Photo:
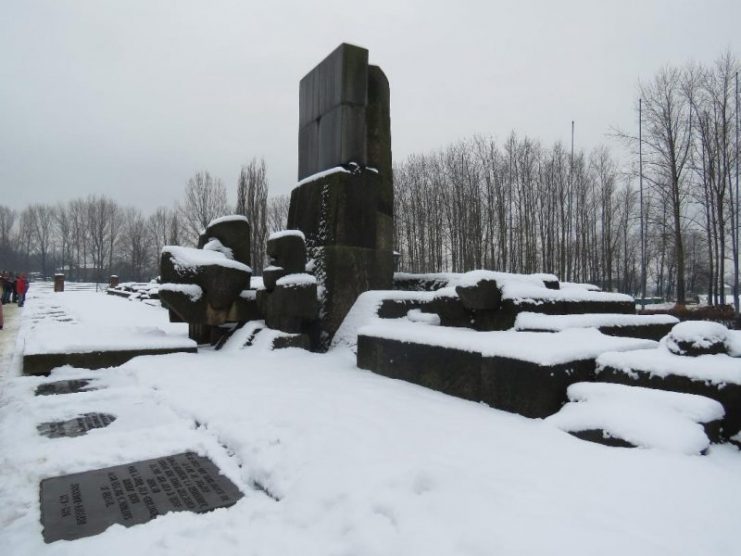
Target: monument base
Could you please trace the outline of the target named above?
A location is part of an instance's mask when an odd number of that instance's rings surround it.
[[[319,350],[326,350],[332,338],[360,294],[370,290],[389,290],[392,286],[394,259],[392,251],[343,246],[326,246],[311,250],[315,263],[315,272],[320,288],[320,327]]]

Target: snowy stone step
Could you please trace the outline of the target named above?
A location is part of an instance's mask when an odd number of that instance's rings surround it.
[[[567,390],[569,402],[557,413],[549,417],[544,421],[583,439],[611,446],[656,448],[688,454],[704,453],[712,440],[717,440],[724,409],[717,401],[701,396],[618,384],[596,383],[574,383]]]
[[[515,329],[523,331],[532,331],[555,332],[573,328],[596,328],[604,334],[616,336],[644,338],[658,341],[670,332],[673,326],[679,322],[677,318],[670,315],[636,315],[616,313],[602,313],[551,315],[540,313],[524,312],[517,315],[515,323]]]
[[[642,349],[656,347],[655,341],[606,336],[593,329],[569,330],[553,334],[509,331],[497,332],[479,332],[465,329],[436,326],[423,322],[389,320],[381,321],[359,329],[357,349],[357,366],[389,377],[402,379],[452,395],[475,401],[482,401],[494,407],[532,417],[545,417],[557,411],[566,400],[566,389],[572,383],[593,379],[596,358],[605,351]]]
[[[156,327],[106,327],[69,323],[50,322],[39,323],[26,341],[23,352],[23,372],[27,375],[48,375],[52,369],[66,365],[89,369],[98,369],[120,365],[137,356],[187,352],[194,353],[198,350],[195,342],[182,336],[171,335]]]
[[[725,412],[721,427],[721,436],[726,439],[731,437],[741,430],[741,359],[724,354],[702,355],[693,357],[676,355],[662,345],[656,349],[622,353],[605,353],[597,358],[597,381],[618,383],[699,395],[716,400],[723,405]]]

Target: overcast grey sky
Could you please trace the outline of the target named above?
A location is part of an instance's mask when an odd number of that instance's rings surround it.
[[[741,0],[667,1],[388,1],[382,0],[317,2],[104,0],[70,1],[3,0],[0,17],[0,203],[19,209],[31,202],[55,202],[97,192],[146,209],[179,201],[187,178],[202,168],[224,179],[233,202],[240,166],[254,156],[265,156],[272,194],[289,193],[297,178],[298,83],[301,77],[342,41],[369,48],[370,62],[382,66],[391,84],[392,147],[395,161],[479,133],[504,139],[512,129],[548,142],[569,140],[570,121],[575,119],[577,148],[609,143],[610,126],[633,127],[637,81],[668,63],[711,62],[726,48],[741,56]]]

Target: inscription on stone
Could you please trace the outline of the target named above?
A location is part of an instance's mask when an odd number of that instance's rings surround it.
[[[86,391],[86,387],[91,383],[91,380],[85,379],[74,379],[70,380],[65,380],[42,384],[38,386],[35,392],[35,395],[52,395],[72,393],[76,393]]]
[[[144,523],[171,511],[190,511],[198,513],[232,505],[243,496],[239,489],[227,478],[221,474],[213,462],[192,452],[174,455],[42,480],[40,485],[41,519],[44,541],[49,543],[59,540],[72,540],[98,534],[114,524],[129,526]]]
[[[89,430],[106,427],[117,418],[113,415],[101,413],[86,413],[75,418],[64,421],[56,421],[43,423],[37,426],[38,433],[49,438],[72,437],[80,436],[86,434]]]

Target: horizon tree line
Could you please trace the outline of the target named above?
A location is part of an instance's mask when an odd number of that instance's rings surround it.
[[[513,131],[501,144],[487,136],[473,136],[429,153],[411,155],[394,167],[396,249],[400,255],[400,270],[415,272],[457,272],[485,268],[521,273],[552,272],[564,281],[591,282],[606,290],[642,295],[642,251],[645,251],[645,273],[648,295],[685,303],[690,295],[706,295],[710,304],[723,303],[727,284],[734,283],[739,261],[737,196],[738,166],[736,135],[740,124],[735,86],[740,61],[727,51],[709,66],[692,63],[680,67],[666,66],[637,88],[642,133],[620,130],[614,133],[631,147],[634,155],[627,164],[619,164],[606,146],[575,150],[559,142],[549,146]],[[289,196],[270,197],[265,160],[254,158],[242,167],[236,186],[236,203],[229,204],[225,182],[206,171],[197,172],[187,181],[182,200],[170,207],[157,207],[150,215],[135,207],[124,207],[104,196],[92,195],[53,205],[35,203],[18,212],[0,205],[0,258],[8,268],[36,269],[45,276],[64,268],[71,279],[93,279],[101,283],[111,273],[136,282],[157,276],[161,248],[168,244],[193,244],[211,219],[230,213],[245,214],[251,222],[252,269],[257,276],[265,264],[265,243],[269,234],[286,226]],[[639,188],[638,151],[642,154],[643,203]]]

